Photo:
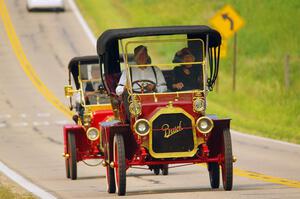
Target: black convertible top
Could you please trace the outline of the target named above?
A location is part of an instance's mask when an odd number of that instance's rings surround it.
[[[79,74],[78,67],[79,64],[98,64],[99,62],[99,57],[96,55],[90,55],[92,56],[87,56],[75,57],[71,59],[68,65],[68,68],[74,79],[75,85],[77,90],[78,88],[79,90],[79,82],[78,78]]]
[[[118,29],[111,29],[107,30],[98,38],[97,43],[97,52],[99,56],[103,56],[106,51],[111,51],[110,47],[114,47],[119,39],[122,39],[136,37],[151,36],[166,35],[185,34],[189,38],[200,38],[206,41],[206,35],[209,35],[209,47],[215,47],[220,46],[221,42],[221,36],[219,32],[207,26],[201,25],[196,26],[173,26],[151,27],[134,28]]]
[[[96,55],[91,55],[87,56],[81,56],[72,58],[69,62],[68,67],[71,72],[75,70],[78,70],[78,67],[77,67],[79,63],[82,64],[95,64],[99,63],[99,57]]]

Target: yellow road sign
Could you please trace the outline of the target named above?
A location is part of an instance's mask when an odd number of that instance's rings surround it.
[[[226,5],[213,16],[210,20],[210,24],[220,32],[224,37],[228,38],[230,37],[236,32],[244,25],[244,21],[230,5]]]
[[[222,43],[220,49],[220,58],[225,58],[227,55],[227,39],[222,39]]]

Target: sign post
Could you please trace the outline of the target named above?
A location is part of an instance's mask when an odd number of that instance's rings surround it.
[[[233,78],[233,91],[235,91],[236,87],[236,70],[237,50],[237,36],[236,32],[244,25],[244,21],[230,5],[226,5],[215,14],[210,20],[210,22],[214,28],[215,28],[221,33],[223,40],[227,44],[227,39],[233,36],[234,36],[234,40],[233,49],[234,53],[233,58],[232,72]],[[222,55],[222,52],[220,58],[226,57],[227,53],[226,54],[227,49],[227,45],[225,45],[224,46],[222,41],[221,52],[225,51]]]

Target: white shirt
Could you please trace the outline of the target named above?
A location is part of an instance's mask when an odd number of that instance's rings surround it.
[[[156,80],[154,72],[152,68],[152,67],[141,68],[139,67],[131,67],[132,75],[132,82],[139,80],[148,80],[152,81],[157,84],[156,85],[157,92],[163,92],[167,91],[167,88],[165,79],[161,71],[158,67],[154,66],[153,67],[156,73],[157,80]],[[120,78],[119,83],[116,89],[116,93],[117,95],[121,95],[123,93],[124,89],[124,85],[126,85],[126,76],[127,70],[123,70],[122,74]],[[133,89],[136,90],[140,90],[139,86],[136,84],[135,83]]]

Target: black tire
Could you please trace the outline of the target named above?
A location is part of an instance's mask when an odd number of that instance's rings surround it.
[[[168,164],[166,164],[162,165],[161,171],[162,169],[162,175],[168,175]]]
[[[71,133],[69,133],[68,138],[68,147],[69,159],[68,157],[69,164],[70,177],[72,180],[76,180],[77,178],[77,162],[76,143],[75,134]]]
[[[232,148],[231,137],[229,129],[225,129],[223,132],[224,151],[224,161],[221,165],[222,169],[222,176],[223,186],[224,190],[228,191],[232,190],[233,180],[233,163]]]
[[[70,172],[69,163],[69,159],[67,158],[65,158],[65,162],[66,176],[68,178],[70,178]]]
[[[116,192],[115,179],[114,173],[114,169],[109,166],[111,165],[107,165],[106,168],[106,173],[107,185],[107,189],[108,193],[114,193]]]
[[[116,186],[118,195],[121,196],[126,194],[126,168],[125,151],[124,140],[122,135],[120,134],[115,134],[114,139],[113,150],[114,158],[114,162],[117,164],[114,169],[115,181]]]
[[[153,169],[155,175],[159,175],[160,171],[160,169],[158,167]]]
[[[220,182],[220,173],[219,164],[215,162],[210,162],[212,163],[208,163],[208,167],[209,175],[210,180],[211,188],[215,189],[219,188]]]

